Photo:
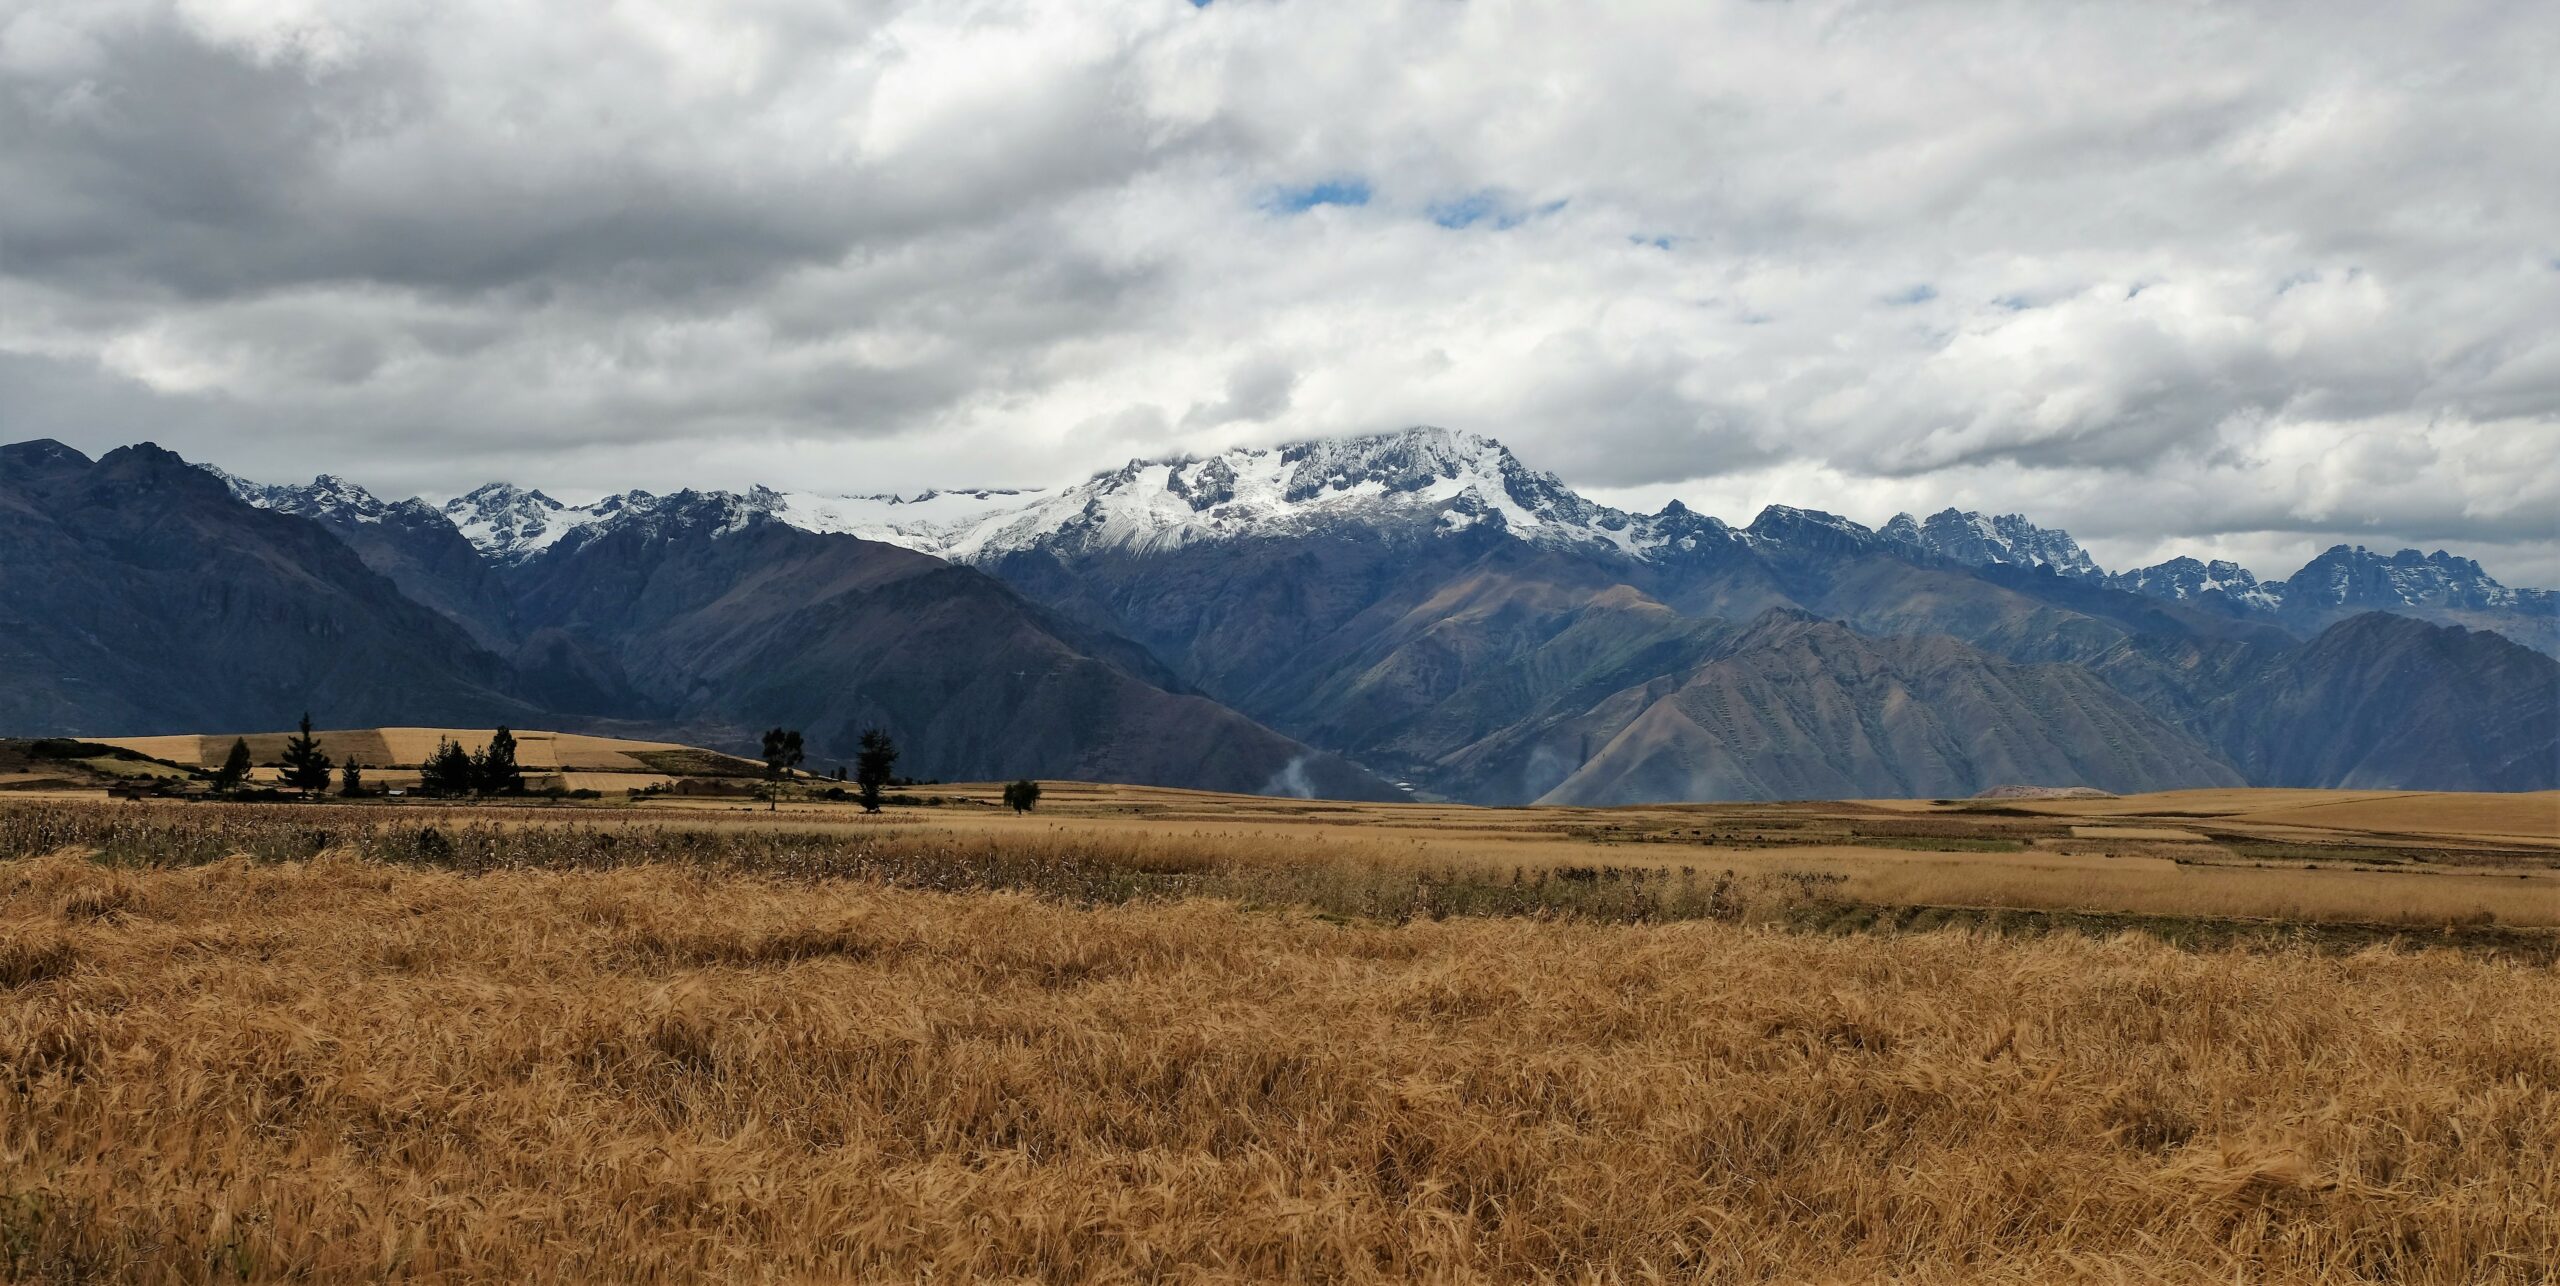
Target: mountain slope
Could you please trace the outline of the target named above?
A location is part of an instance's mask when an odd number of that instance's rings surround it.
[[[2491,790],[2534,790],[2560,787],[2560,662],[2494,634],[2376,612],[2351,617],[2267,666],[2209,708],[2203,719],[2215,740],[2256,785],[2317,787]]]
[[[535,708],[511,694],[512,673],[453,623],[410,600],[315,523],[241,503],[219,480],[151,444],[121,448],[94,462],[56,443],[34,442],[0,447],[0,654],[0,725],[21,733],[136,734],[217,726],[267,726],[308,708],[346,722],[521,723]]]
[[[641,517],[581,529],[511,572],[525,623],[558,631],[611,660],[636,688],[680,721],[731,728],[736,739],[770,723],[805,728],[815,757],[849,759],[863,728],[886,727],[908,750],[899,771],[919,776],[984,778],[1033,775],[1354,798],[1400,797],[1371,775],[1271,731],[1203,696],[1159,687],[1143,654],[1051,615],[985,574],[910,551],[846,536],[807,533],[737,506],[736,498],[678,494]]]
[[[305,517],[323,525],[358,554],[367,566],[391,580],[403,594],[460,625],[481,646],[504,655],[518,644],[507,593],[488,561],[442,511],[417,499],[386,503],[361,487],[326,474],[306,486],[256,484],[206,466],[206,471],[223,480],[237,497],[257,507]]]
[[[1613,693],[1582,711],[1560,710],[1525,722],[1459,752],[1452,766],[1493,794],[1580,805],[1686,800],[1968,795],[1993,785],[2014,782],[2087,784],[2117,792],[2243,784],[2239,774],[2190,736],[2158,720],[2076,666],[2010,664],[1943,637],[1877,639],[1804,613],[1775,610],[1734,634],[1701,663]]]

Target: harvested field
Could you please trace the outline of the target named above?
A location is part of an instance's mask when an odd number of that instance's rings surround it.
[[[98,860],[68,852],[0,860],[0,1267],[9,1280],[1686,1280],[2548,1282],[2560,1246],[2560,971],[2445,951],[2180,950],[2139,936],[1815,935],[1724,919],[1610,923],[1610,902],[1385,922],[1195,897],[1107,901],[1103,871],[1017,850],[1025,892],[893,888],[925,874],[827,864],[842,835],[707,847],[662,834],[440,823],[436,842],[338,834],[315,861],[263,861],[326,809],[134,809]],[[984,889],[1005,857],[949,835],[933,863],[980,855],[954,889]],[[1128,848],[1131,875],[1182,875],[1182,845]],[[140,821],[163,813],[195,816],[212,841],[190,847]],[[16,808],[0,829],[18,849],[48,837]]]
[[[65,801],[0,808],[0,855],[98,848],[120,863],[198,863],[241,851],[269,860],[303,860],[333,848],[383,860],[492,869],[518,864],[570,870],[668,859],[760,874],[888,877],[940,887],[933,873],[966,872],[969,885],[1087,899],[1204,896],[1301,905],[1364,918],[1564,907],[1560,899],[1641,897],[1651,919],[1715,914],[1797,922],[1848,907],[1911,907],[2109,914],[2349,927],[2378,939],[2421,932],[2456,936],[2486,927],[2530,931],[2560,950],[2560,858],[2543,849],[2384,845],[2367,835],[2341,835],[2328,844],[2236,840],[2228,844],[2073,838],[2070,825],[2000,816],[1918,818],[1798,805],[1596,811],[1333,805],[1161,792],[1134,806],[1121,796],[1017,816],[945,789],[944,803],[867,817],[848,804],[800,803],[778,811],[742,799],[671,801],[644,806],[95,804]]]
[[[758,772],[760,763],[674,743],[640,741],[531,729],[515,730],[518,761],[527,771],[660,774],[659,762],[681,763],[685,771]],[[486,745],[495,729],[387,727],[314,732],[324,752],[340,763],[352,760],[373,768],[416,768],[448,738],[474,750]],[[248,742],[253,761],[262,765],[277,761],[291,730],[259,733],[105,738],[98,740],[178,763],[209,769],[218,766],[236,739]]]

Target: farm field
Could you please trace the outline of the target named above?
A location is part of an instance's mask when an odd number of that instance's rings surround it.
[[[511,731],[517,742],[517,760],[532,780],[572,789],[619,790],[665,784],[685,775],[746,775],[762,772],[761,763],[683,744],[529,729]],[[361,763],[374,786],[412,786],[418,781],[417,768],[448,738],[474,751],[486,745],[495,729],[383,727],[315,730],[315,739],[335,763]],[[95,738],[91,740],[185,767],[209,771],[218,766],[236,739],[247,742],[255,765],[251,779],[267,783],[277,779],[276,763],[291,730],[256,733]]]
[[[2096,912],[2391,926],[2560,927],[2560,792],[2523,795],[2230,790],[2068,801],[1876,801],[1499,809],[1454,805],[1341,803],[1052,781],[1037,812],[1019,817],[1001,808],[996,784],[919,786],[880,818],[841,803],[787,800],[777,812],[739,801],[671,800],[577,814],[601,825],[677,826],[707,824],[864,836],[907,827],[981,845],[1068,843],[1179,860],[1245,858],[1267,866],[1435,871],[1449,878],[1497,878],[1570,867],[1642,869],[1821,887],[1828,903]]]
[[[1004,813],[989,787],[925,787],[878,819],[841,805],[227,805],[0,796],[0,1280],[1696,1280],[2547,1282],[2560,1254],[2559,798],[2224,792],[2138,798],[1500,810],[1307,802],[1052,783],[1037,813]]]

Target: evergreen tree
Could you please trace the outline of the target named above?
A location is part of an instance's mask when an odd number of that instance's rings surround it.
[[[795,767],[805,760],[802,732],[775,727],[766,731],[762,739],[762,756],[767,768],[769,809],[777,808],[782,782]]]
[[[1037,780],[1023,779],[1006,785],[1003,790],[1003,802],[1018,814],[1030,812],[1036,807],[1041,794],[1041,788]]]
[[[358,798],[366,794],[362,779],[362,766],[351,759],[345,763],[340,772],[341,787],[340,794],[348,798]]]
[[[517,744],[508,728],[501,726],[495,730],[491,740],[480,755],[473,760],[475,789],[482,795],[520,795],[524,788],[522,771],[517,761]]]
[[[332,760],[321,749],[313,734],[307,711],[300,720],[298,733],[287,739],[282,752],[283,780],[289,787],[306,794],[315,794],[327,790],[332,774]]]
[[[855,775],[863,808],[868,814],[881,812],[881,791],[890,781],[893,767],[900,753],[886,731],[874,728],[864,731],[860,736]]]
[[[450,739],[440,740],[438,748],[421,766],[421,793],[438,797],[453,797],[469,793],[475,786],[477,773],[471,755]]]
[[[213,776],[213,786],[217,793],[229,793],[237,790],[246,779],[251,769],[251,755],[244,739],[236,739],[222,763]]]

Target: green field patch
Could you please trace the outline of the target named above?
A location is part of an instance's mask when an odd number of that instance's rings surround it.
[[[2219,844],[2240,858],[2265,861],[2345,862],[2363,864],[2399,864],[2447,859],[2453,855],[2440,851],[2410,850],[2364,846],[2308,844],[2220,837]]]

